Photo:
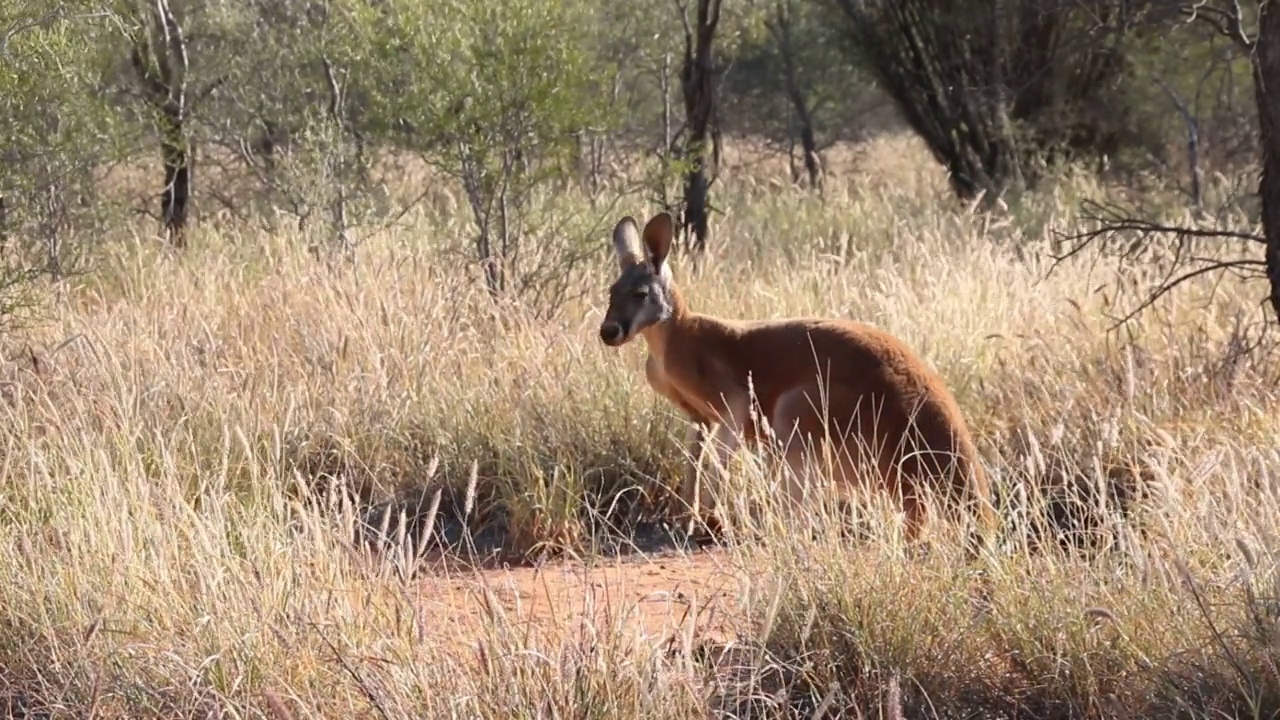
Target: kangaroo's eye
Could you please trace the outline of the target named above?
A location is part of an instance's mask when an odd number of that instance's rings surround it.
[[[646,299],[649,295],[649,289],[644,287],[633,290],[632,295],[633,299],[641,300]]]

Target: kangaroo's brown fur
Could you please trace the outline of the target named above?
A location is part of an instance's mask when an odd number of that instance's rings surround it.
[[[600,330],[603,343],[616,347],[642,335],[649,351],[646,367],[647,382],[695,422],[689,438],[694,462],[680,492],[693,509],[701,505],[696,463],[710,432],[725,456],[737,447],[739,437],[752,443],[770,435],[789,442],[785,457],[798,470],[806,442],[815,447],[827,436],[845,441],[839,464],[839,487],[867,477],[865,471],[902,499],[908,537],[916,537],[924,518],[924,494],[941,492],[949,505],[974,503],[983,535],[994,523],[989,484],[960,408],[945,385],[901,340],[874,327],[842,319],[792,319],[754,322],[721,319],[689,310],[666,265],[674,232],[672,217],[662,212],[646,223],[642,239],[635,220],[623,217],[613,233],[622,273],[610,290],[610,304]],[[753,398],[767,427],[759,429],[751,419],[749,403]]]

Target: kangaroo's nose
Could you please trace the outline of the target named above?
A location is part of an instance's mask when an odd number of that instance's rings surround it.
[[[616,345],[622,338],[624,333],[620,324],[613,322],[607,322],[602,325],[600,331],[600,336],[603,342],[608,345]]]

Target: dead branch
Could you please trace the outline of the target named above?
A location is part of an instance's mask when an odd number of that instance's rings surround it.
[[[45,27],[57,20],[86,20],[112,17],[110,13],[102,12],[68,13],[65,7],[60,6],[41,15],[13,21],[0,34],[0,57],[7,55],[9,43],[20,34],[33,29]]]
[[[9,42],[20,33],[43,26],[63,16],[63,8],[59,8],[39,16],[15,21],[0,35],[0,57],[7,55]]]
[[[1090,228],[1069,234],[1055,231],[1056,237],[1069,245],[1064,253],[1052,255],[1051,274],[1062,264],[1094,246],[1103,252],[1118,247],[1120,259],[1132,261],[1154,246],[1163,245],[1169,249],[1169,263],[1162,276],[1137,306],[1116,320],[1111,329],[1125,325],[1178,287],[1197,278],[1216,273],[1220,273],[1248,280],[1266,278],[1266,262],[1248,258],[1224,259],[1192,253],[1195,241],[1217,240],[1221,241],[1266,244],[1264,236],[1224,228],[1179,226],[1145,219],[1137,212],[1115,205],[1089,200],[1082,204],[1081,220]]]
[[[1201,228],[1172,225],[1144,219],[1138,213],[1114,204],[1106,204],[1092,200],[1086,200],[1081,205],[1082,219],[1091,223],[1099,223],[1098,227],[1075,234],[1057,234],[1060,239],[1075,243],[1067,253],[1054,257],[1056,265],[1074,256],[1096,241],[1122,233],[1135,233],[1148,237],[1164,235],[1171,235],[1180,240],[1199,238],[1215,238],[1253,242],[1265,245],[1266,241],[1264,237],[1256,234],[1222,228]]]
[[[1178,274],[1170,273],[1148,293],[1147,297],[1133,309],[1114,322],[1111,329],[1124,325],[1152,306],[1162,298],[1186,282],[1217,272],[1227,273],[1242,279],[1265,279],[1265,262],[1258,260],[1210,261],[1204,258],[1195,258],[1207,263],[1201,266]]]
[[[1174,88],[1167,83],[1163,78],[1157,76],[1156,81],[1168,97],[1182,117],[1187,128],[1187,149],[1190,180],[1190,192],[1193,208],[1198,212],[1203,211],[1203,197],[1202,182],[1203,172],[1199,162],[1200,138],[1198,118],[1188,105],[1183,101]]]
[[[1208,25],[1237,45],[1241,50],[1247,53],[1252,52],[1255,42],[1249,38],[1243,27],[1243,13],[1239,0],[1232,0],[1230,8],[1221,7],[1209,0],[1198,0],[1182,7],[1181,12],[1188,22],[1200,21]]]

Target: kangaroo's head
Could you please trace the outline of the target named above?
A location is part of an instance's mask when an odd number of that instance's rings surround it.
[[[671,274],[666,262],[674,234],[674,223],[669,213],[663,212],[651,217],[641,234],[634,219],[628,216],[619,221],[614,230],[613,240],[620,267],[620,275],[610,288],[610,303],[600,329],[601,340],[607,345],[615,347],[623,345],[645,329],[668,320],[675,310],[677,301]]]

